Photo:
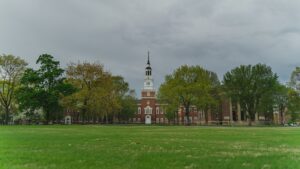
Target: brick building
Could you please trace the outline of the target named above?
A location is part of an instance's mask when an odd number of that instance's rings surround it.
[[[135,117],[131,118],[130,122],[134,123],[147,124],[164,124],[171,123],[182,124],[186,124],[187,120],[186,111],[184,107],[178,105],[178,111],[174,112],[175,118],[170,120],[166,118],[164,108],[166,104],[157,102],[156,91],[154,87],[154,82],[152,74],[152,68],[150,63],[149,52],[148,53],[148,58],[147,63],[145,68],[144,83],[141,93],[141,97],[137,104],[138,109],[135,113]],[[249,117],[246,112],[242,110],[239,103],[228,98],[223,98],[219,105],[219,108],[213,111],[209,111],[205,113],[203,110],[199,109],[195,106],[191,106],[189,112],[189,122],[196,125],[207,124],[225,125],[232,124],[241,124],[247,125]],[[253,124],[258,123],[266,124],[267,123],[271,123],[279,124],[287,121],[285,118],[285,114],[281,114],[275,110],[271,117],[264,114],[265,113],[256,114]],[[65,124],[78,123],[82,122],[80,118],[80,112],[74,111],[66,111],[64,120]],[[99,118],[95,121],[98,122]]]
[[[137,104],[138,108],[135,114],[135,117],[130,120],[134,123],[149,124],[160,124],[169,123],[169,120],[165,116],[164,108],[164,104],[157,101],[156,95],[156,91],[154,87],[154,83],[152,73],[152,68],[150,63],[149,52],[148,53],[148,58],[145,70],[144,84],[143,88],[141,92],[141,97]],[[238,124],[247,124],[247,113],[241,110],[239,103],[232,101],[228,98],[223,98],[218,109],[213,112],[212,111],[204,112],[195,106],[191,106],[190,109],[189,121],[193,124],[215,124],[219,125]],[[186,124],[187,120],[185,108],[179,105],[179,107],[174,119],[171,121],[179,124]],[[267,119],[262,115],[256,115],[254,123],[266,123],[266,121],[272,121],[277,123],[278,119],[278,113],[274,112],[274,119]]]
[[[163,109],[160,103],[157,102],[156,95],[156,91],[154,88],[154,84],[152,74],[152,70],[150,62],[149,53],[148,51],[148,59],[145,70],[144,84],[143,88],[141,92],[141,98],[138,102],[138,109],[136,113],[135,112],[136,116],[131,120],[135,123],[143,123],[147,124],[160,123],[166,123],[168,119],[165,118]]]
[[[169,120],[165,116],[164,108],[164,104],[157,101],[156,95],[156,91],[154,87],[154,83],[152,73],[152,68],[150,63],[149,52],[148,53],[148,58],[147,63],[145,69],[144,86],[141,92],[141,99],[137,102],[138,109],[136,113],[134,118],[132,118],[132,123],[154,124],[158,124],[169,123]],[[202,111],[197,109],[197,107],[193,106],[190,107],[190,112],[189,119],[192,124],[199,124],[208,122],[213,123],[219,123],[223,121],[230,121],[229,112],[229,107],[228,102],[223,101],[225,102],[221,104],[220,110],[221,113],[212,112],[206,113]],[[178,111],[175,116],[176,118],[172,121],[179,124],[183,124],[187,122],[187,119],[185,113],[185,108],[179,106]]]

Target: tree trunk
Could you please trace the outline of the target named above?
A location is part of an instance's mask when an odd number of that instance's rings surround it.
[[[50,124],[49,123],[50,113],[47,109],[46,114],[46,125]]]
[[[187,125],[190,125],[189,114],[190,113],[189,110],[189,105],[187,105],[186,107],[185,105],[186,113],[187,121]]]
[[[8,125],[9,120],[9,116],[10,112],[8,107],[5,107],[5,124]]]
[[[205,114],[205,124],[208,125],[208,110],[204,110]]]
[[[248,126],[252,126],[252,119],[250,118],[249,117]]]
[[[108,124],[108,113],[106,111],[106,124]]]
[[[248,116],[248,126],[252,126],[252,119],[253,113],[250,113],[249,111]]]

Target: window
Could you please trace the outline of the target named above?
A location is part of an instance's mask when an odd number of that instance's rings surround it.
[[[156,110],[156,114],[159,114],[159,107],[157,107]]]
[[[152,108],[149,106],[148,105],[145,109],[145,114],[152,114]]]
[[[164,120],[162,119],[164,118],[161,118],[161,122],[162,124]]]
[[[156,118],[156,123],[159,123],[159,118]]]
[[[140,122],[140,118],[137,118],[137,121]]]
[[[150,92],[147,92],[147,96],[150,96]]]
[[[138,107],[138,114],[141,114],[141,109],[142,108]]]

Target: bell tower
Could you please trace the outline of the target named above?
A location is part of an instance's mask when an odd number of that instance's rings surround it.
[[[143,88],[141,92],[141,98],[139,106],[140,106],[140,113],[139,118],[140,116],[140,122],[147,124],[150,124],[155,123],[156,118],[156,114],[155,113],[157,108],[156,101],[156,96],[153,81],[151,64],[150,63],[150,53],[148,50],[148,58],[145,69],[144,81],[144,85]]]
[[[153,81],[152,73],[152,69],[150,63],[150,53],[148,50],[148,58],[145,70],[144,86],[143,89],[146,90],[154,90]]]

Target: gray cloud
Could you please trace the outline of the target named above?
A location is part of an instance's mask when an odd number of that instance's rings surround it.
[[[133,88],[138,91],[142,88],[147,49],[151,51],[151,61],[153,66],[156,85],[157,89],[165,76],[182,64],[187,64],[191,65],[198,64],[207,69],[217,72],[220,78],[229,70],[241,64],[250,64],[263,63],[272,66],[273,70],[279,75],[282,82],[288,81],[291,72],[295,66],[300,65],[299,55],[300,35],[300,12],[300,2],[296,1],[272,0],[188,0],[184,1],[176,0],[133,0],[129,1],[93,0],[84,1],[78,0],[49,0],[45,1],[35,0],[20,1],[16,0],[0,0],[0,53],[10,53],[23,57],[33,66],[38,54],[49,53],[56,57],[64,66],[71,62],[84,61],[96,61],[104,64],[105,68],[115,74],[123,75]]]

